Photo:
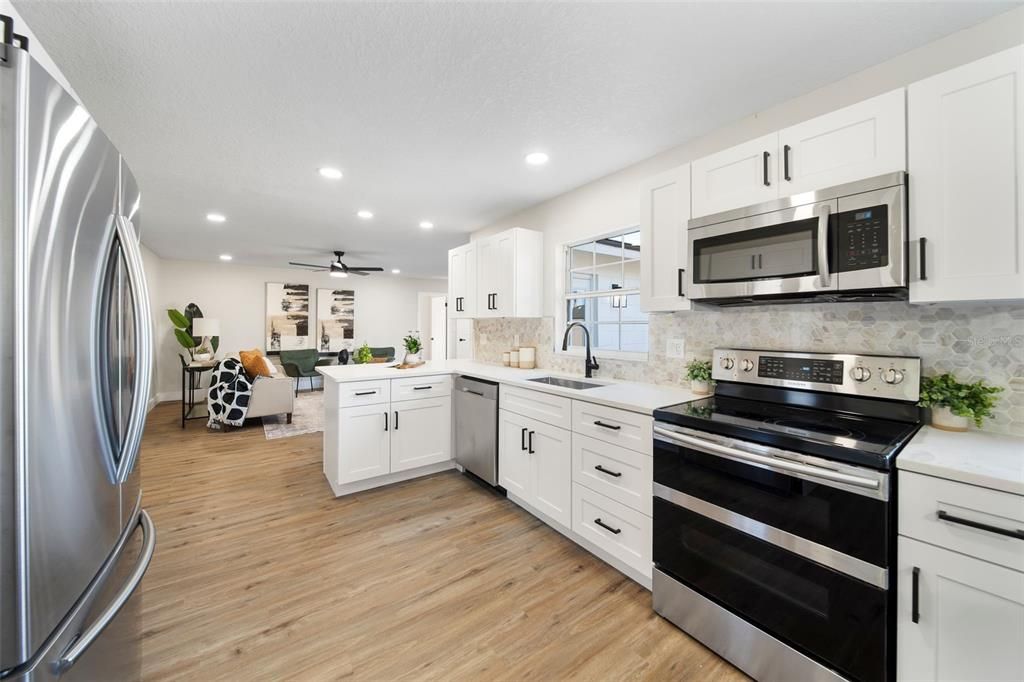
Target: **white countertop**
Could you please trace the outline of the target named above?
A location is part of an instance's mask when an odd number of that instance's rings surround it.
[[[360,381],[443,374],[458,374],[549,393],[646,414],[652,414],[655,409],[705,397],[693,393],[685,388],[615,380],[598,376],[592,379],[543,369],[526,370],[463,360],[447,360],[427,363],[417,368],[400,370],[386,364],[377,364],[320,366],[315,369],[327,379],[342,383]],[[559,387],[528,381],[542,376],[556,376],[602,384],[597,388],[579,390]]]
[[[897,468],[999,490],[1024,496],[1024,438],[973,430],[961,433],[953,433],[924,426],[896,458]]]

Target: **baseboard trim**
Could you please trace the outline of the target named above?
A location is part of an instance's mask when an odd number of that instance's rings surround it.
[[[336,497],[347,495],[425,476],[456,468],[453,460],[446,461],[412,469],[345,484],[337,484],[328,478],[328,482]]]

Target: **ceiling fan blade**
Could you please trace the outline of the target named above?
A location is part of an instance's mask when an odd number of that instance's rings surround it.
[[[318,270],[324,270],[328,269],[321,265],[303,263],[293,262],[289,262],[290,265],[295,266],[301,267],[312,268]]]
[[[346,268],[348,272],[359,272],[357,271],[366,272],[383,272],[384,269],[381,267],[350,267]]]
[[[348,274],[359,276],[368,276],[369,272],[363,272],[358,269],[354,268],[350,268],[345,271]]]

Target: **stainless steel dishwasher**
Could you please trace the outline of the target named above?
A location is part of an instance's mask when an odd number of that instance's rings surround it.
[[[455,382],[454,410],[455,416],[455,461],[466,470],[493,486],[497,486],[498,478],[497,449],[498,427],[498,384],[466,376],[458,376]]]

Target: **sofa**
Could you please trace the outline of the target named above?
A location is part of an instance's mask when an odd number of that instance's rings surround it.
[[[254,418],[280,414],[287,414],[287,423],[292,423],[294,404],[293,381],[290,377],[279,375],[270,377],[258,376],[253,383],[251,396],[248,408],[247,418]]]

